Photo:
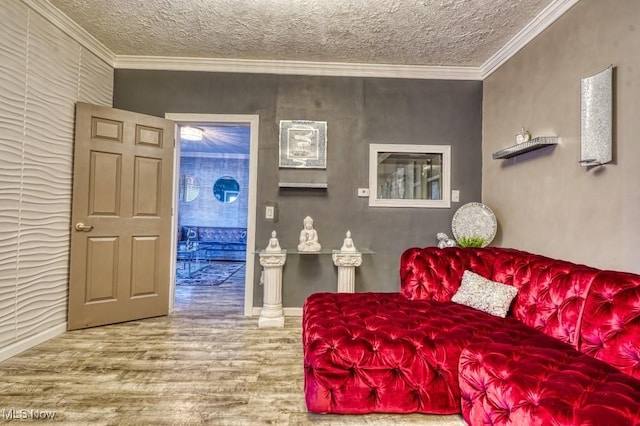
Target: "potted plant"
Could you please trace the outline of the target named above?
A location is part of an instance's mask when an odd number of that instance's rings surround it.
[[[476,236],[462,236],[461,238],[457,240],[457,243],[459,247],[482,247],[486,245],[486,239]]]

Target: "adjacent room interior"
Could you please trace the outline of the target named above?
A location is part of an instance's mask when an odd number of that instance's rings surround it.
[[[179,169],[175,171],[179,177],[177,224],[178,234],[176,265],[176,285],[192,286],[203,285],[219,286],[244,267],[247,248],[248,189],[249,181],[250,126],[219,123],[204,123],[200,125],[178,125],[180,145]]]

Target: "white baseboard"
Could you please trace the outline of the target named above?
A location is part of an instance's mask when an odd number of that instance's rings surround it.
[[[16,355],[53,338],[66,332],[67,328],[66,321],[65,323],[55,326],[47,330],[34,335],[17,342],[13,343],[6,347],[0,349],[0,362]]]
[[[302,308],[300,307],[285,307],[284,309],[283,307],[284,315],[286,316],[297,317],[301,317],[302,315]],[[261,308],[259,307],[253,307],[251,312],[252,316],[256,316],[256,317],[260,315]]]

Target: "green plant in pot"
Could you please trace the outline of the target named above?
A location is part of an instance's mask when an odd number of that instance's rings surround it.
[[[476,236],[462,236],[457,241],[458,246],[461,247],[483,247],[486,243],[486,239]]]

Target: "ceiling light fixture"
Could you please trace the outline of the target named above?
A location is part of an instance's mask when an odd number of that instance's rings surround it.
[[[180,137],[185,140],[192,141],[201,141],[203,138],[203,130],[199,128],[186,126],[185,127],[181,127],[180,132]]]

